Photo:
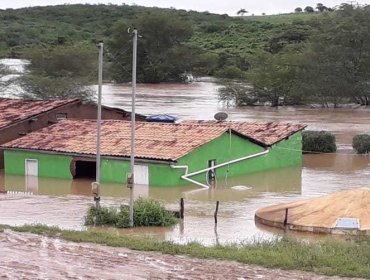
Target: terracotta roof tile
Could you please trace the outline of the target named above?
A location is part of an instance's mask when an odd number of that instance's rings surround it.
[[[154,123],[138,122],[136,126],[136,151],[135,156],[139,158],[151,159],[168,160],[174,161],[180,158],[196,148],[216,138],[228,130],[224,127],[214,126],[187,124],[174,124]],[[37,150],[60,152],[78,154],[96,154],[96,121],[92,120],[75,120],[67,119],[51,126],[31,133],[25,136],[12,141],[3,145],[4,148],[11,148]],[[131,126],[130,122],[124,121],[104,120],[102,124],[101,154],[107,156],[129,157],[130,153],[130,137]]]
[[[54,100],[46,100],[38,101],[30,100],[12,99],[0,98],[0,128],[6,127],[15,123],[26,119],[31,118],[40,114],[61,106],[78,101],[78,99]]]
[[[289,124],[273,123],[224,122],[220,123],[209,121],[188,121],[175,124],[159,123],[137,122],[136,127],[136,151],[135,156],[139,158],[175,161],[195,149],[220,136],[231,128],[234,132],[265,145],[273,144],[304,128],[306,126]],[[96,120],[77,120],[67,119],[48,127],[34,132],[5,144],[1,147],[20,149],[49,151],[78,154],[96,154]],[[127,121],[103,120],[102,125],[101,153],[106,156],[129,157],[130,153],[130,146],[131,124]]]
[[[184,124],[198,124],[211,125],[225,127],[229,128],[242,135],[254,141],[266,146],[270,146],[286,138],[295,133],[304,129],[307,125],[276,122],[257,122],[235,121],[224,121],[222,122],[210,120],[208,121],[194,121],[193,120],[181,122]]]

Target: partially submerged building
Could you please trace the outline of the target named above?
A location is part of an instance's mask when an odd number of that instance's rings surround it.
[[[82,119],[96,119],[97,113],[97,108],[96,104],[90,103],[84,103],[78,99],[54,100],[30,100],[14,99],[0,98],[0,145],[25,135],[29,133],[45,127],[67,118]],[[102,118],[105,119],[130,120],[130,113],[125,111],[125,110],[103,106],[102,111]],[[0,168],[3,168],[3,153],[0,149]],[[145,120],[145,116],[137,115],[139,120]]]
[[[234,176],[283,167],[301,165],[302,158],[301,147],[301,131],[306,127],[302,125],[272,122],[268,123],[244,122],[200,122],[178,123],[171,124],[139,122],[136,126],[136,153],[135,180],[136,184],[165,185],[171,186],[185,184],[191,182],[205,187],[209,181],[222,179],[226,176]],[[2,145],[5,152],[5,173],[16,175],[29,175],[70,179],[80,177],[88,177],[95,178],[96,136],[96,121],[90,120],[75,120],[67,119],[45,128],[31,133],[23,137]],[[102,131],[101,150],[102,155],[101,168],[101,181],[125,183],[127,174],[130,168],[130,122],[124,121],[104,120],[102,124]]]
[[[293,230],[319,233],[336,234],[353,234],[370,235],[370,188],[354,188],[326,195],[316,198],[307,199],[299,201],[264,207],[258,210],[255,214],[255,220],[260,223],[269,226]]]

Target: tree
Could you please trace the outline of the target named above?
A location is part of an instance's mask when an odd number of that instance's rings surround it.
[[[126,82],[131,80],[131,68],[132,54],[131,48],[132,40],[131,35],[126,32],[131,25],[137,27],[140,37],[138,41],[138,57],[137,78],[139,82],[155,83],[165,81],[176,81],[180,80],[180,75],[185,72],[191,72],[192,68],[192,62],[195,57],[196,52],[187,42],[193,34],[192,26],[187,22],[176,17],[171,17],[162,13],[152,13],[129,23],[121,21],[116,24],[112,31],[112,39],[108,45],[109,57],[112,61],[111,73],[114,80],[120,82]]]
[[[301,13],[303,11],[302,8],[298,7],[297,8],[296,7],[294,11],[296,12],[294,13]]]
[[[272,53],[277,53],[283,50],[285,46],[292,44],[299,44],[306,41],[310,36],[312,32],[312,28],[310,25],[303,23],[300,24],[296,23],[292,24],[282,28],[281,32],[278,33],[272,36],[269,41],[266,45],[266,50]]]
[[[292,90],[294,88],[296,73],[296,67],[292,66],[290,62],[291,58],[291,54],[286,54],[282,53],[274,55],[267,53],[261,53],[253,58],[251,69],[247,73],[247,83],[230,83],[219,89],[219,94],[220,100],[230,103],[231,101],[237,105],[251,105],[268,103],[269,105],[274,107],[283,104],[299,104],[300,102],[299,98],[295,96]]]
[[[318,20],[317,24],[318,28],[311,37],[306,49],[301,56],[301,62],[300,77],[297,81],[297,86],[302,93],[320,101],[326,107],[332,104],[337,107],[340,103],[354,101],[366,105],[370,104],[370,39],[368,35],[370,32],[370,23],[368,19],[370,16],[370,10],[367,8],[356,8],[346,5],[340,10]]]
[[[237,12],[237,15],[245,16],[243,15],[249,12],[247,11],[243,8],[241,9]]]
[[[43,49],[39,48],[30,50],[26,55],[31,61],[27,68],[27,72],[19,78],[19,83],[25,92],[22,97],[34,99],[47,99],[70,98],[80,98],[84,100],[94,100],[94,94],[89,85],[95,82],[97,63],[97,54],[96,49],[85,45],[75,45],[63,46],[65,45],[47,49]]]
[[[316,8],[319,12],[323,12],[328,10],[328,8],[321,3],[318,3],[316,7]]]
[[[304,10],[306,13],[313,13],[314,11],[314,9],[310,6],[306,6]]]

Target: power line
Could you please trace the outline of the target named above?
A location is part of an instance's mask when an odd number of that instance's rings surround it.
[[[277,147],[273,147],[273,149],[282,149],[291,151],[307,153],[312,154],[332,155],[349,156],[361,156],[360,154],[354,153],[333,153],[317,152],[304,150],[298,149],[287,148],[281,147],[275,146]]]

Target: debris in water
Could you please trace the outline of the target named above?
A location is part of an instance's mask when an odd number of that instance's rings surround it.
[[[239,186],[235,186],[231,187],[231,189],[240,191],[245,190],[249,190],[253,188],[251,187],[244,186],[242,185],[237,185]]]

